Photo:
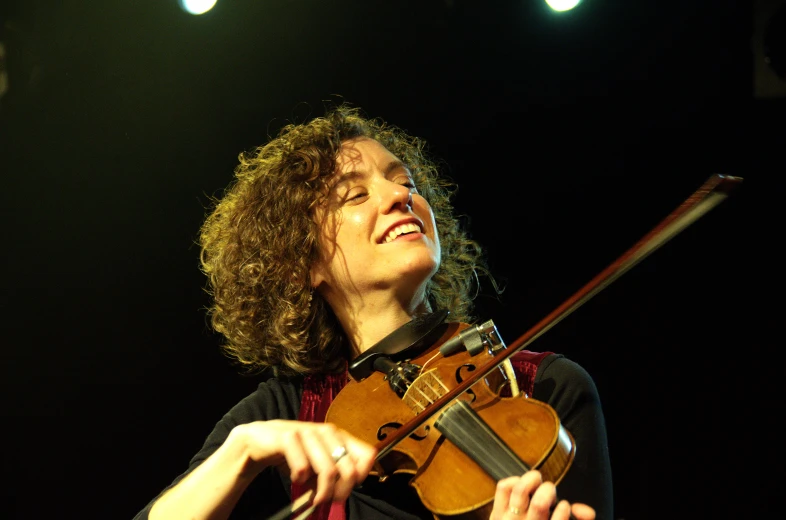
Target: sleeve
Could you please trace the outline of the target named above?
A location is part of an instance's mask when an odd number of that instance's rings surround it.
[[[533,398],[548,404],[556,411],[561,423],[573,436],[576,449],[574,461],[558,487],[558,496],[573,502],[582,502],[591,506],[597,511],[597,520],[611,520],[613,516],[613,488],[605,419],[596,385],[587,371],[577,363],[559,354],[553,354],[544,359],[538,367],[533,394]]]
[[[192,458],[187,469],[178,476],[140,511],[135,515],[133,520],[147,520],[151,507],[160,496],[183,479],[221,446],[235,426],[261,420],[284,419],[296,419],[300,401],[300,386],[275,380],[260,383],[255,392],[242,400],[221,418],[207,437],[201,449]],[[234,519],[247,518],[264,518],[272,515],[290,503],[289,491],[290,481],[273,467],[264,469],[251,484],[239,501],[230,518]]]

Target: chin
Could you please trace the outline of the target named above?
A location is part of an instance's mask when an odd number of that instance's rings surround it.
[[[410,276],[418,276],[424,281],[428,280],[439,270],[440,263],[432,258],[426,259],[425,258],[417,262],[410,262],[406,267],[401,275]]]

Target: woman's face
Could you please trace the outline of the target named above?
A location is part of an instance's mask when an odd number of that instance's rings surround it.
[[[337,161],[337,169],[327,201],[317,210],[317,222],[320,226],[320,259],[311,269],[312,284],[332,303],[360,300],[361,304],[372,304],[379,296],[399,298],[405,307],[422,303],[426,283],[437,270],[441,260],[440,244],[433,213],[425,199],[418,193],[409,170],[400,160],[377,141],[365,137],[344,142]]]

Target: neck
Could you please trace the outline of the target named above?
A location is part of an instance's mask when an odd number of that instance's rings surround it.
[[[336,315],[350,341],[352,349],[352,357],[358,356],[373,346],[394,331],[410,321],[416,316],[430,312],[430,309],[423,296],[404,304],[396,300],[387,301],[366,299],[362,304],[333,306]]]

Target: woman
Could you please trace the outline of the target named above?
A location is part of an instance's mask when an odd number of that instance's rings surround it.
[[[486,274],[480,248],[461,228],[452,213],[453,184],[439,174],[420,140],[380,120],[364,118],[358,109],[343,105],[305,124],[285,126],[276,138],[249,154],[241,154],[233,182],[208,216],[201,230],[202,264],[214,302],[210,311],[213,327],[226,338],[225,350],[248,371],[267,370],[273,374],[221,419],[185,472],[138,514],[136,518],[269,518],[300,497],[312,498],[315,518],[433,518],[406,481],[411,475],[396,475],[382,483],[369,475],[376,459],[376,447],[323,420],[331,400],[347,381],[347,363],[414,319],[439,310],[448,310],[452,321],[470,322],[471,298],[478,273]],[[577,519],[611,518],[611,481],[603,416],[593,381],[581,367],[557,354],[541,356],[531,375],[533,398],[550,403],[578,445],[575,459],[558,490],[536,470],[498,481],[490,516],[494,519]]]

